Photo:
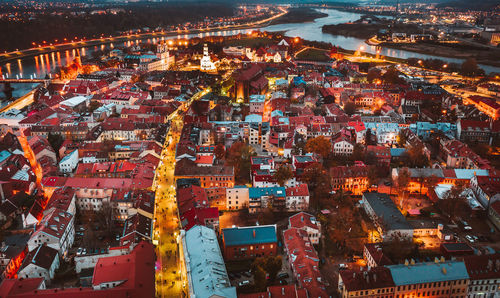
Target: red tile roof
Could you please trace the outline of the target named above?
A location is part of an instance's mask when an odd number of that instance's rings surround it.
[[[492,279],[500,279],[500,253],[496,253],[498,254],[484,255],[477,256],[479,255],[468,256],[464,257],[464,261],[466,268],[471,280]]]
[[[289,227],[291,228],[295,228],[302,229],[305,227],[310,227],[308,228],[319,230],[318,222],[314,216],[305,212],[300,212],[290,217],[289,218]]]
[[[339,272],[341,278],[347,291],[356,291],[374,289],[393,287],[395,286],[391,273],[391,271],[387,268],[382,266],[372,268],[368,271],[352,270],[343,270]]]

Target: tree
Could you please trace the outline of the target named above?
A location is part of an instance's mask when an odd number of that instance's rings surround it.
[[[470,217],[470,208],[467,202],[465,197],[462,195],[465,188],[465,184],[461,183],[457,183],[457,184],[453,186],[450,190],[445,193],[444,198],[439,200],[437,204],[438,208],[446,215],[450,218],[458,217],[465,218]]]
[[[258,267],[252,268],[252,270],[254,278],[254,290],[260,292],[265,290],[267,286],[266,271],[265,273],[264,269],[259,266],[256,266]]]
[[[308,140],[305,146],[306,151],[308,152],[312,152],[317,154],[324,158],[326,158],[330,153],[332,149],[330,140],[329,140],[323,136],[319,136],[315,138],[313,138]]]
[[[310,208],[314,210],[319,208],[323,205],[325,200],[329,198],[329,195],[332,189],[330,176],[328,172],[324,169],[322,165],[318,163],[313,163],[315,164],[310,165],[304,169],[304,173],[302,175],[302,179],[308,186],[310,192],[312,193],[310,201]]]
[[[260,268],[265,272],[264,277],[265,279],[267,274],[270,281],[274,281],[276,278],[276,276],[281,269],[282,267],[282,260],[281,256],[268,256],[264,257],[256,258],[252,264],[251,267],[254,272],[259,268]]]
[[[370,68],[368,71],[367,75],[367,79],[370,83],[374,81],[376,79],[381,79],[381,70],[377,68]]]
[[[281,165],[274,174],[273,178],[277,181],[280,186],[284,186],[285,182],[294,177],[294,174],[290,166],[289,166],[285,164],[283,165]]]
[[[461,74],[469,76],[475,76],[484,74],[484,71],[478,67],[477,62],[475,58],[469,58],[463,62],[461,66]]]
[[[352,154],[349,158],[353,161],[361,161],[365,160],[365,153],[364,146],[361,144],[357,143],[355,144],[354,145]]]
[[[239,141],[232,144],[232,145],[227,152],[226,160],[228,164],[234,166],[235,172],[235,176],[238,182],[244,184],[249,182],[251,165],[250,160],[251,156],[255,155],[253,148],[242,142]]]
[[[416,167],[421,168],[430,166],[429,165],[429,160],[427,156],[424,152],[425,147],[424,147],[423,143],[419,142],[418,142],[410,146],[407,150],[407,154],[409,158],[408,162],[411,167]]]
[[[64,141],[63,137],[59,134],[57,134],[50,132],[47,139],[49,143],[56,153],[58,157],[59,155],[59,150],[61,147]]]
[[[408,168],[401,168],[398,173],[397,180],[397,185],[400,192],[404,191],[408,187],[410,180],[410,172]]]
[[[221,160],[224,158],[226,151],[225,153],[225,149],[224,145],[220,144],[219,144],[215,147],[214,152],[214,154],[217,160]]]
[[[374,145],[373,140],[373,134],[371,129],[369,128],[368,128],[365,133],[365,143],[367,146],[370,145]]]
[[[349,116],[351,116],[356,113],[357,109],[357,107],[354,102],[350,101],[349,101],[345,103],[343,108],[345,113]]]
[[[400,77],[400,73],[394,66],[390,66],[382,76],[382,80],[387,84],[402,84],[406,83],[405,80]]]
[[[400,130],[398,134],[396,139],[399,146],[400,147],[404,147],[406,144],[408,138],[405,132],[405,130]]]

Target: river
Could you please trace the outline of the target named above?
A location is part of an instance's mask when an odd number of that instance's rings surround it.
[[[34,77],[41,78],[52,72],[57,68],[72,60],[79,54],[83,57],[90,55],[95,51],[124,45],[128,46],[143,41],[155,43],[161,40],[210,36],[214,35],[223,36],[227,36],[250,31],[251,29],[219,31],[194,34],[190,34],[130,41],[126,42],[106,44],[57,52],[24,58],[1,66],[1,73],[5,76],[10,78],[21,77]],[[278,31],[286,31],[289,36],[300,37],[306,40],[328,42],[349,50],[355,50],[364,45],[365,52],[376,53],[376,47],[367,45],[362,39],[351,37],[339,36],[323,33],[321,29],[323,25],[343,23],[358,20],[361,14],[330,9],[318,9],[318,11],[328,14],[327,17],[317,19],[313,22],[303,23],[278,24],[260,28],[260,30],[273,32]],[[385,48],[382,48],[381,55],[400,58],[407,58],[414,57],[424,59],[433,58],[437,58],[450,63],[462,63],[463,59],[444,57],[415,53],[409,51]],[[484,65],[479,65],[488,73],[496,72],[500,73],[500,67]]]

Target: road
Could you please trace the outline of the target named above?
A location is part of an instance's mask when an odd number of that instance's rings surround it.
[[[179,216],[177,208],[175,184],[174,178],[175,162],[175,150],[182,131],[183,116],[193,101],[198,100],[211,90],[208,88],[199,92],[172,114],[168,116],[168,120],[171,121],[171,128],[167,134],[162,153],[162,159],[156,171],[156,178],[157,186],[156,191],[155,220],[153,232],[153,241],[156,245],[157,264],[159,267],[156,271],[156,287],[157,297],[186,297],[188,292],[186,270],[180,252],[180,229]]]
[[[125,42],[131,40],[181,35],[201,33],[211,32],[225,30],[231,30],[257,28],[265,26],[271,21],[281,17],[289,11],[283,7],[279,7],[281,12],[268,18],[261,20],[238,25],[210,27],[198,29],[167,31],[147,33],[126,35],[103,38],[88,40],[83,40],[48,46],[33,48],[5,53],[0,54],[0,63],[4,63],[12,60],[54,52],[84,47],[88,47],[117,42]]]

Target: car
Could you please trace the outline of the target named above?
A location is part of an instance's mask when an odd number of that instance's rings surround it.
[[[78,231],[85,231],[85,228],[81,226],[78,228]]]
[[[250,281],[248,280],[244,280],[238,283],[239,288],[240,287],[250,284]]]
[[[76,232],[76,235],[78,236],[82,236],[85,234],[82,232]]]
[[[289,277],[289,274],[285,272],[283,273],[278,274],[278,279],[284,279]]]
[[[339,270],[349,269],[347,268],[349,267],[345,264],[339,264]]]
[[[80,247],[80,248],[77,249],[76,255],[78,256],[82,255],[83,250],[84,249]]]
[[[283,279],[278,282],[282,285],[287,285],[287,281]]]
[[[121,235],[116,235],[115,238],[115,240],[119,241],[121,237],[119,236]]]
[[[85,248],[83,248],[83,250],[81,254],[84,255],[87,253],[87,249]]]
[[[465,237],[469,242],[474,243],[475,242],[473,238],[469,235],[466,235]]]
[[[473,235],[471,237],[475,240],[473,241],[477,241],[475,242],[479,241],[479,238],[477,236]]]
[[[472,230],[472,227],[468,226],[464,226],[464,230]]]

